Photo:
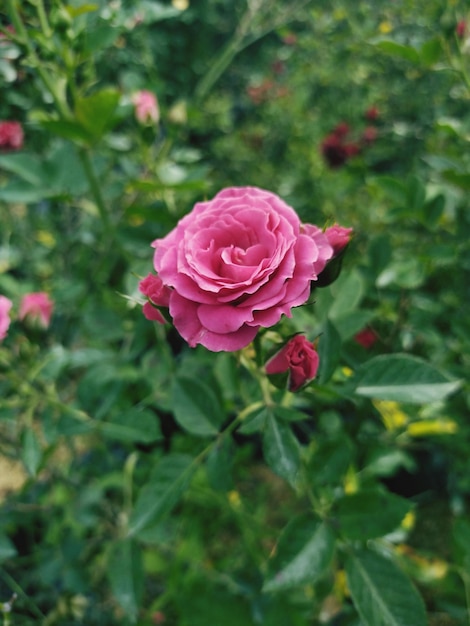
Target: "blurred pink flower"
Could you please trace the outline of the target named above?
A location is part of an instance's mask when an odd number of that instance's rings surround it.
[[[378,133],[377,129],[375,127],[371,126],[367,126],[364,130],[362,136],[362,141],[366,144],[371,144],[377,139]]]
[[[135,93],[132,99],[135,109],[135,116],[139,123],[144,124],[157,124],[160,118],[160,112],[157,97],[150,91],[143,90]]]
[[[168,307],[171,290],[168,287],[164,286],[162,281],[157,275],[149,273],[147,277],[139,282],[139,290],[150,300],[143,305],[143,313],[146,318],[151,321],[156,321],[163,324],[166,321],[156,306]]]
[[[12,302],[6,297],[0,294],[0,342],[7,336],[7,332],[10,325],[10,318],[9,313],[12,306]]]
[[[305,384],[313,380],[316,376],[319,364],[319,357],[314,345],[306,339],[304,335],[298,334],[293,337],[266,363],[265,370],[268,375],[280,374],[288,372],[288,388],[291,392],[295,392]]]
[[[27,294],[23,297],[20,304],[19,317],[20,320],[24,320],[27,318],[33,323],[45,328],[49,326],[53,310],[53,303],[48,294],[44,292],[37,292]]]
[[[462,19],[457,24],[455,30],[456,34],[459,39],[463,39],[466,35],[467,27],[466,21]]]
[[[17,150],[21,149],[23,145],[24,135],[22,127],[20,123],[15,121],[0,121],[0,150]]]

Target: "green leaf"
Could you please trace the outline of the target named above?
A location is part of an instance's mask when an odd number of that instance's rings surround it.
[[[188,486],[195,469],[192,458],[186,455],[170,454],[159,461],[152,471],[150,478],[146,485],[141,489],[129,521],[128,535],[133,536],[143,529],[159,521],[172,510],[179,500]]]
[[[279,405],[275,405],[272,409],[273,412],[276,417],[286,422],[295,422],[304,420],[309,417],[308,413],[299,410],[292,407],[287,407]]]
[[[37,437],[34,431],[30,428],[23,433],[22,448],[22,452],[21,454],[22,460],[29,474],[34,477],[36,475],[41,463],[42,457],[42,451]]]
[[[424,603],[409,579],[393,562],[373,552],[366,550],[359,550],[348,556],[345,566],[348,585],[354,604],[365,626],[427,626],[428,622],[426,617]]]
[[[334,324],[343,342],[351,338],[357,333],[366,327],[374,318],[376,314],[374,311],[360,310],[355,310],[334,318]]]
[[[332,511],[339,532],[347,538],[353,540],[367,540],[386,535],[395,530],[412,507],[411,503],[407,500],[391,493],[379,490],[367,490],[343,496],[335,502]]]
[[[307,468],[308,477],[312,484],[316,486],[327,484],[337,485],[345,475],[349,466],[353,459],[353,453],[354,449],[351,440],[346,436],[341,436],[331,440],[322,441],[314,452],[308,463]]]
[[[339,362],[341,347],[341,337],[335,325],[328,319],[327,319],[324,325],[318,345],[318,351],[320,363],[318,381],[322,384],[326,383],[332,376]]]
[[[0,200],[11,204],[20,203],[29,204],[39,202],[44,199],[55,195],[54,191],[49,187],[43,186],[39,187],[23,182],[16,182],[0,187]]]
[[[17,555],[17,551],[14,545],[7,535],[0,531],[0,562],[4,561]]]
[[[103,134],[113,126],[114,114],[118,105],[120,97],[119,92],[112,88],[106,88],[89,96],[77,99],[75,112],[78,120],[83,126],[92,135],[95,140],[99,139]]]
[[[186,582],[175,596],[175,601],[178,613],[177,626],[255,626],[252,616],[252,611],[248,599],[240,594],[231,593],[229,585],[215,585],[206,579],[198,580],[191,585]]]
[[[289,589],[296,586],[312,583],[322,575],[330,564],[334,554],[335,538],[333,533],[329,527],[319,519],[310,514],[303,514],[290,522],[284,530],[281,535],[273,557],[268,563],[268,573],[263,588],[263,592],[269,592]]]
[[[188,377],[180,376],[175,379],[172,388],[172,405],[175,417],[180,426],[190,433],[194,435],[203,437],[216,435],[224,420],[224,414],[216,395],[210,387],[202,381]]]
[[[132,623],[136,623],[140,604],[142,598],[144,578],[141,550],[136,542],[132,540],[125,540],[114,545],[109,558],[107,570],[108,577],[114,597],[125,612]]]
[[[334,299],[333,303],[331,307],[329,316],[335,323],[337,318],[357,308],[365,292],[365,285],[363,279],[357,271],[352,271],[341,275],[331,288]]]
[[[232,439],[224,437],[214,445],[207,459],[206,466],[207,473],[210,485],[214,490],[226,492],[234,488],[232,474],[234,450],[234,444]]]
[[[93,134],[77,122],[65,120],[57,120],[52,119],[48,120],[41,120],[40,123],[43,128],[49,131],[53,134],[59,137],[82,144],[89,144],[93,138]]]
[[[394,260],[377,276],[376,285],[379,288],[384,288],[391,285],[400,287],[404,289],[415,289],[422,285],[426,278],[425,269],[423,263],[419,259],[412,257]]]
[[[180,15],[181,11],[173,7],[167,6],[164,4],[155,0],[141,0],[137,5],[134,11],[145,24],[151,24]]]
[[[470,521],[462,518],[457,518],[453,525],[452,532],[452,536],[455,548],[454,550],[456,562],[462,565],[465,571],[470,572]]]
[[[0,168],[15,174],[27,182],[34,186],[41,186],[44,181],[45,173],[42,164],[37,156],[24,153],[13,153],[0,155]]]
[[[352,382],[356,394],[362,396],[378,399],[409,403],[423,404],[442,400],[455,391],[462,385],[460,380],[452,380],[428,363],[420,358],[404,354],[379,355],[369,360],[358,369]]]
[[[414,47],[401,44],[391,40],[382,40],[375,44],[375,47],[388,55],[398,57],[417,64],[420,62],[420,54]]]
[[[270,412],[267,416],[265,429],[263,432],[263,451],[265,460],[274,472],[292,484],[295,485],[300,465],[300,454],[299,445],[292,432],[289,425],[276,419]]]
[[[441,57],[443,51],[442,46],[440,39],[437,37],[427,41],[423,44],[420,50],[420,57],[423,64],[429,67],[433,65],[439,61]]]
[[[436,226],[444,211],[446,202],[446,198],[443,194],[439,194],[425,203],[422,212],[422,220],[428,227],[432,228]]]
[[[111,421],[100,423],[100,429],[104,435],[114,439],[131,442],[153,443],[161,438],[160,428],[157,416],[149,410],[141,410],[135,409],[115,415]]]

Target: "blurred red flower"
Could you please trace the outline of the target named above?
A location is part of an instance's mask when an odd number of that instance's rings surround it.
[[[21,149],[23,145],[24,135],[22,127],[20,123],[15,121],[0,121],[0,150],[17,150]]]

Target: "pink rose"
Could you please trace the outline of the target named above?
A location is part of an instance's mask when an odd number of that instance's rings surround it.
[[[47,328],[49,325],[53,309],[53,303],[50,299],[47,293],[40,292],[26,294],[21,300],[19,314],[19,319],[23,320],[27,318],[33,323],[36,323],[43,328]]]
[[[172,288],[169,300],[169,310],[176,328],[191,347],[201,344],[213,351],[233,351],[243,348],[253,340],[260,327],[270,327],[277,323],[283,314],[291,317],[291,309],[306,302],[310,293],[310,284],[324,267],[326,256],[332,257],[332,248],[323,252],[306,226],[302,227],[296,212],[275,194],[255,187],[226,188],[209,201],[197,203],[190,214],[183,217],[172,232],[152,244],[155,248],[154,265],[164,285]]]
[[[280,374],[288,372],[289,376],[288,383],[288,389],[293,392],[297,391],[305,384],[313,380],[316,376],[319,364],[319,357],[314,345],[306,339],[303,335],[300,334],[293,337],[266,363],[265,370],[268,375]]]
[[[155,95],[149,91],[143,90],[134,94],[132,99],[135,109],[135,115],[140,124],[157,124],[160,118],[160,115],[158,101]]]
[[[148,274],[148,276],[139,283],[139,290],[148,298],[149,302],[145,303],[143,307],[143,314],[148,320],[155,321],[164,324],[166,321],[156,306],[169,307],[169,300],[170,290],[164,286],[162,280],[157,276],[153,274]]]
[[[7,336],[7,332],[10,325],[10,318],[9,313],[12,306],[12,302],[6,297],[0,294],[0,342]]]
[[[22,148],[23,144],[24,135],[22,127],[20,123],[15,121],[2,121],[0,124],[0,150],[18,150]]]
[[[334,252],[334,256],[336,256],[347,246],[350,241],[353,232],[352,228],[343,227],[337,224],[332,225],[334,226],[329,227],[325,230],[325,234],[327,238],[329,243],[332,247]]]

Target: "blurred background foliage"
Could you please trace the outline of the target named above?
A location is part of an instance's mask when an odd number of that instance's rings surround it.
[[[388,560],[374,561],[376,555],[391,555],[419,589],[430,625],[470,624],[469,409],[470,299],[469,118],[470,23],[466,1],[381,1],[182,0],[8,1],[0,9],[0,120],[20,121],[25,132],[22,150],[0,152],[0,291],[16,304],[27,291],[46,291],[54,300],[54,314],[48,330],[33,328],[15,318],[0,348],[0,602],[17,594],[11,615],[3,606],[4,624],[170,625],[231,624],[360,626],[411,622],[375,614],[355,587],[360,568],[401,580]],[[301,444],[303,469],[316,494],[301,489],[283,467],[262,461],[270,445],[256,416],[233,435],[210,446],[186,420],[195,404],[203,418],[217,412],[220,427],[263,398],[242,357],[188,349],[171,328],[155,327],[142,316],[137,281],[151,270],[152,240],[167,233],[195,202],[231,185],[255,185],[280,194],[306,222],[352,226],[355,233],[336,283],[314,292],[315,306],[302,308],[278,332],[264,337],[267,350],[292,331],[318,337],[323,370],[315,383],[289,401],[290,416],[262,415],[285,438],[287,458]],[[350,379],[372,359],[397,353],[418,357],[462,383],[457,394],[431,395],[429,403],[360,396]],[[317,569],[276,587],[275,571],[294,560],[296,539],[308,534],[324,549]],[[143,89],[158,95],[160,123],[140,125],[134,114],[133,95]],[[318,521],[303,517],[314,496],[318,510],[346,534],[329,555],[330,536],[318,538]],[[348,558],[347,541],[359,552]],[[26,27],[23,36],[14,16]]]

